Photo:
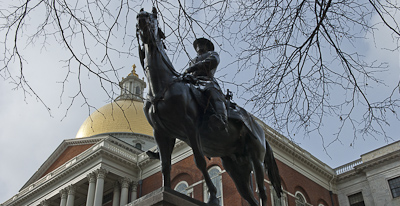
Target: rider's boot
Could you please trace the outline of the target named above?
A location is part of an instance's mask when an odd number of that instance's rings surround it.
[[[228,132],[227,125],[228,125],[227,114],[226,108],[224,102],[218,98],[216,98],[216,94],[214,93],[215,94],[211,94],[211,101],[213,108],[214,106],[215,114],[211,115],[210,118],[209,124],[212,129],[215,130],[221,131]]]

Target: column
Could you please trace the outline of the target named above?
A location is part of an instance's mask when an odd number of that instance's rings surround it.
[[[132,185],[131,192],[131,202],[137,199],[137,187],[138,183],[137,181],[133,181],[131,185]]]
[[[70,185],[69,187],[68,185],[68,194],[67,199],[66,206],[74,206],[75,192],[76,187],[74,185]]]
[[[96,174],[94,173],[89,173],[87,176],[89,183],[88,191],[87,196],[86,206],[93,206],[94,202],[95,191],[96,183]]]
[[[113,205],[111,206],[119,206],[120,194],[120,186],[118,182],[115,182],[114,186],[113,197]]]
[[[125,177],[121,179],[120,178],[121,189],[121,193],[120,206],[125,206],[128,202],[128,192],[129,184],[131,180],[129,178]]]
[[[61,197],[60,206],[66,206],[67,198],[68,192],[67,194],[68,190],[66,189],[62,189],[61,191],[60,189],[60,193],[59,191]]]
[[[104,169],[101,168],[96,171],[97,177],[95,192],[94,205],[95,206],[102,206],[103,193],[104,189],[104,180],[107,173],[108,172]]]

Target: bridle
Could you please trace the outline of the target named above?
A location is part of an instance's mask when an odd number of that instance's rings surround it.
[[[146,44],[153,44],[161,55],[162,59],[164,63],[171,72],[178,78],[182,76],[181,74],[176,71],[173,67],[171,62],[169,60],[164,51],[165,50],[161,48],[162,44],[162,38],[158,37],[155,36],[155,29],[159,29],[148,25],[151,21],[147,20],[149,18],[153,18],[149,15],[150,14],[146,12],[147,15],[144,17],[138,16],[144,11],[141,11],[138,15],[137,19],[144,19],[146,18],[146,28],[148,33],[150,37],[149,41],[150,42]],[[139,51],[140,61],[145,72],[151,67],[150,65],[144,66],[144,50],[142,49],[141,44],[139,39],[141,38],[140,31],[142,30],[139,25],[140,24],[136,24],[136,34],[138,43],[138,47]],[[157,21],[156,18],[155,21]]]

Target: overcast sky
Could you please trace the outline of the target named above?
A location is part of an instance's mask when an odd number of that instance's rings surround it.
[[[0,164],[0,204],[15,195],[18,191],[64,139],[70,139],[74,138],[80,126],[90,113],[87,107],[83,105],[82,99],[78,99],[72,106],[65,117],[70,97],[78,91],[76,82],[70,82],[61,101],[60,96],[63,87],[59,82],[63,80],[65,73],[57,57],[66,54],[55,44],[48,46],[46,50],[40,50],[40,46],[25,48],[25,57],[28,63],[25,71],[29,82],[43,99],[47,106],[51,108],[50,112],[34,97],[19,90],[13,90],[14,86],[9,80],[0,79],[0,126]],[[308,137],[297,135],[295,140],[300,146],[308,151],[313,155],[333,168],[357,159],[362,154],[400,139],[399,130],[400,122],[391,119],[392,126],[386,128],[389,135],[394,139],[386,142],[381,138],[368,137],[364,139],[358,139],[353,146],[353,131],[346,131],[341,142],[336,142],[324,151],[322,147],[322,140],[312,135]],[[382,77],[388,85],[392,87],[400,80],[400,52],[390,52],[379,48],[393,44],[390,38],[379,38],[376,42],[370,41],[365,43],[362,48],[367,48],[367,56],[390,64],[389,71]],[[109,102],[107,97],[99,92],[100,88],[95,78],[89,76],[84,82],[84,87],[90,101],[95,107],[99,108]],[[138,65],[137,72],[143,78],[143,73],[138,59],[130,59],[120,59],[120,66],[125,68],[119,71],[119,77],[124,77],[131,72],[132,63]],[[382,30],[382,36],[386,35],[388,31]],[[196,56],[194,50],[190,50],[192,56]],[[225,71],[221,71],[216,75],[223,75]],[[384,92],[376,89],[376,94]]]

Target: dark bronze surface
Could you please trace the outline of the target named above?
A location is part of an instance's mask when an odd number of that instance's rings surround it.
[[[163,179],[163,187],[171,188],[170,172],[171,168],[171,156],[176,138],[186,142],[192,149],[196,165],[203,175],[210,193],[209,205],[219,205],[216,196],[216,188],[213,184],[207,171],[205,157],[220,157],[224,167],[233,180],[241,196],[252,205],[258,205],[258,201],[254,196],[250,184],[251,170],[254,172],[262,204],[266,206],[267,198],[264,180],[265,168],[267,168],[269,179],[280,197],[281,191],[282,193],[279,172],[271,149],[265,138],[263,129],[248,112],[235,104],[228,103],[228,117],[227,131],[211,129],[209,125],[209,120],[213,113],[207,106],[204,93],[195,88],[202,87],[198,80],[192,80],[196,85],[188,83],[188,80],[175,70],[165,52],[163,42],[164,35],[158,26],[157,11],[153,7],[153,12],[149,13],[141,10],[137,16],[137,34],[139,45],[139,54],[142,65],[149,84],[148,96],[144,104],[144,112],[154,131],[154,137],[159,148],[159,154]]]

